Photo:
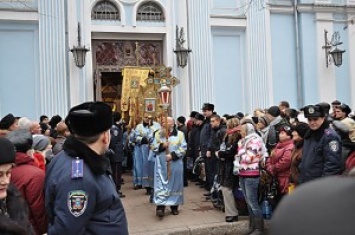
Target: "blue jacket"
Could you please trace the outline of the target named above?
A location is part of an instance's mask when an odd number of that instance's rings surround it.
[[[333,129],[329,127],[329,125],[326,121],[318,130],[314,131],[310,131],[305,135],[304,139],[304,143],[301,162],[299,166],[300,173],[299,178],[299,182],[302,183],[321,177],[341,174],[341,163],[342,145],[340,137],[336,133]]]
[[[113,234],[128,235],[127,222],[123,206],[116,191],[116,188],[110,174],[109,160],[105,157],[98,155],[84,144],[73,137],[68,137],[63,147],[64,151],[61,151],[51,162],[47,168],[45,188],[45,201],[49,222],[48,235],[57,235],[106,234]],[[83,176],[76,178],[72,176],[72,162],[77,160],[76,157],[83,160]],[[76,166],[74,163],[74,172]]]

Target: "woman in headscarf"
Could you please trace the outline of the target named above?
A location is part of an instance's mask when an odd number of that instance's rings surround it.
[[[266,157],[268,156],[266,148],[264,143],[260,136],[256,133],[253,125],[249,123],[245,123],[241,125],[241,131],[240,133],[242,138],[238,144],[238,152],[236,161],[240,162],[239,163],[239,183],[242,190],[244,194],[248,207],[249,215],[249,231],[245,234],[263,234],[264,228],[264,224],[262,212],[260,207],[258,203],[258,195],[259,181],[260,175],[259,164],[264,162]]]

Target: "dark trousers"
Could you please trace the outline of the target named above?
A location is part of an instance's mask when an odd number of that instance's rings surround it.
[[[187,170],[187,157],[184,157],[183,160],[183,183],[184,187],[188,186]]]
[[[205,189],[208,191],[210,191],[213,185],[214,180],[214,176],[218,173],[218,160],[213,154],[214,154],[213,152],[210,154],[212,155],[211,157],[207,158],[206,156],[205,160],[205,164],[206,178],[206,185]]]
[[[112,172],[113,172],[112,176],[115,184],[116,184],[116,190],[119,192],[121,190],[121,186],[122,170],[122,162],[114,162],[116,163],[111,163]]]

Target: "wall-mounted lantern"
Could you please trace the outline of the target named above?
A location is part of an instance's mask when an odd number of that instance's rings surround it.
[[[176,26],[176,49],[174,50],[174,54],[175,52],[177,57],[178,66],[183,68],[187,65],[188,55],[191,51],[191,49],[186,49],[183,45],[186,40],[184,38],[184,32],[183,27],[181,27],[180,31],[178,26]]]
[[[333,62],[337,67],[340,67],[342,64],[342,55],[345,51],[346,50],[341,50],[337,48],[337,46],[342,44],[342,42],[340,42],[340,37],[339,32],[335,32],[333,33],[331,41],[328,40],[328,31],[324,29],[324,33],[325,45],[322,47],[325,51],[326,63],[326,67]]]
[[[76,66],[80,68],[81,68],[85,65],[85,61],[86,53],[90,50],[84,46],[81,46],[81,36],[80,23],[78,23],[78,45],[77,47],[75,46],[71,49],[70,50],[73,54]]]

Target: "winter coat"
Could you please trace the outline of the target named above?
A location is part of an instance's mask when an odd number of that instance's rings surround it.
[[[206,118],[202,126],[200,133],[200,144],[201,156],[206,157],[206,154],[211,145],[211,140],[212,128],[210,122],[210,118]]]
[[[191,130],[188,135],[187,152],[187,157],[189,157],[193,159],[195,159],[199,156],[200,146],[200,134],[201,128],[202,126],[193,125]]]
[[[16,167],[13,168],[12,172],[11,181],[19,190],[28,204],[29,208],[29,218],[37,235],[40,234],[46,233],[47,229],[47,219],[45,211],[44,196],[44,190],[45,172],[41,169],[36,166],[33,159],[25,153],[17,152],[15,160]]]
[[[304,138],[304,145],[302,153],[302,160],[299,166],[300,173],[299,178],[299,183],[303,183],[317,178],[322,177],[341,174],[341,160],[342,150],[341,146],[342,144],[340,138],[333,129],[329,127],[329,123],[324,122],[320,128],[314,131],[308,131]]]
[[[68,137],[63,146],[63,150],[55,157],[47,167],[45,191],[47,212],[50,223],[48,231],[48,235],[54,235],[113,234],[128,235],[127,221],[122,203],[117,193],[115,184],[112,179],[109,160],[103,156],[100,156],[86,145],[78,140],[74,136]],[[71,168],[82,161],[82,176],[74,176]]]
[[[7,194],[6,201],[0,201],[0,235],[33,235],[35,234],[33,230],[32,226],[28,218],[28,207],[26,202],[19,191],[15,187],[14,185],[10,184],[7,190]],[[6,207],[6,213],[3,209],[3,207]]]
[[[239,171],[239,176],[246,177],[258,177],[260,174],[259,167],[259,163],[264,161],[267,156],[268,156],[266,148],[264,143],[260,136],[256,133],[252,133],[241,139],[238,143],[238,153],[237,157],[239,158],[239,164],[240,164],[239,168],[240,172]]]
[[[289,184],[289,180],[291,171],[291,158],[292,152],[294,148],[294,144],[292,139],[289,140],[284,142],[279,142],[275,147],[271,155],[267,161],[266,164],[266,168],[273,176],[277,178],[279,185],[279,192],[282,194],[288,193],[287,192]]]
[[[299,170],[298,168],[302,158],[303,142],[303,140],[299,141],[300,142],[295,143],[295,147],[292,152],[291,161],[291,167],[290,182],[295,184],[298,185]]]
[[[271,153],[272,149],[275,147],[279,140],[278,133],[278,131],[279,127],[288,123],[286,119],[281,117],[282,116],[279,116],[274,119],[274,120],[270,122],[269,127],[265,134],[266,136],[267,134],[266,142],[266,146],[269,152]]]
[[[211,140],[211,144],[209,149],[207,150],[214,151],[218,151],[220,148],[220,146],[226,134],[226,129],[227,131],[226,125],[223,123],[221,123],[218,127],[214,128],[212,128]]]
[[[178,126],[177,129],[182,132],[183,132],[186,142],[188,141],[188,133],[187,126],[185,125],[180,125],[182,126]]]
[[[220,185],[226,187],[233,189],[238,179],[238,176],[233,175],[234,159],[235,154],[237,153],[238,145],[238,140],[233,143],[228,143],[228,134],[223,142],[227,145],[225,151],[220,150],[219,152],[218,150],[218,158],[220,159],[219,164],[219,173],[218,173]]]

